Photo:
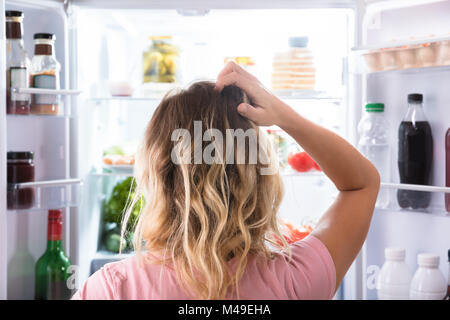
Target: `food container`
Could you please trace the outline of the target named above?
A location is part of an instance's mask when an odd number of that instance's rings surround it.
[[[8,209],[28,209],[32,207],[34,203],[34,188],[18,188],[17,183],[33,182],[35,178],[35,169],[33,160],[34,156],[33,152],[27,152],[8,152],[7,155],[7,205]]]
[[[378,52],[370,52],[363,55],[369,72],[374,72],[383,70],[380,58],[380,53]]]
[[[437,61],[438,65],[450,65],[450,40],[443,40],[445,41],[441,41],[437,44],[438,50],[438,56]]]
[[[398,57],[401,69],[405,69],[418,67],[417,50],[417,48],[410,46],[402,46],[397,52]]]
[[[171,36],[151,36],[152,43],[150,47],[143,55],[143,82],[146,83],[154,82],[161,83],[169,83],[180,82],[179,61],[180,55],[180,51],[178,47],[174,45]]]
[[[400,67],[400,62],[399,60],[398,51],[394,49],[390,48],[386,49],[381,49],[379,53],[380,55],[380,59],[383,71],[394,70],[399,69]]]
[[[437,59],[438,47],[437,43],[425,43],[420,45],[417,49],[418,68],[419,67],[428,67],[437,65]]]

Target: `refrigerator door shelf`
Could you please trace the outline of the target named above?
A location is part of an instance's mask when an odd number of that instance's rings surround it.
[[[13,184],[8,186],[8,210],[17,212],[22,211],[26,212],[35,211],[40,211],[49,209],[80,206],[80,189],[82,185],[82,179],[62,179],[60,180],[54,180],[31,182]],[[26,199],[27,204],[23,204],[23,197],[27,197],[27,194],[32,196]]]
[[[385,196],[389,199],[389,203],[384,206],[377,206],[376,209],[383,211],[394,211],[418,214],[425,214],[445,217],[450,216],[450,213],[445,210],[444,205],[444,194],[450,193],[450,187],[444,187],[425,185],[406,184],[398,183],[381,183],[381,190],[386,190]],[[415,196],[420,197],[425,193],[431,194],[431,200],[429,204],[426,208],[403,208],[398,204],[397,195],[397,190],[409,190]],[[441,200],[437,197],[443,198]]]
[[[78,95],[83,91],[79,90],[59,89],[50,89],[30,88],[12,88],[12,91],[17,93],[30,94],[36,94],[57,95]]]
[[[406,190],[419,191],[429,192],[444,193],[450,193],[450,187],[444,187],[425,185],[408,184],[396,183],[381,183],[381,187],[383,188],[398,189]]]

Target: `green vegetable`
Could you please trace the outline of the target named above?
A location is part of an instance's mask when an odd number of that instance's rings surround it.
[[[103,156],[110,155],[125,155],[125,153],[123,149],[119,146],[112,146],[103,151]]]
[[[127,243],[125,239],[121,239],[121,238],[120,234],[117,234],[115,230],[108,232],[105,237],[104,242],[106,249],[109,251],[117,253],[121,250],[120,249],[121,243],[122,245],[122,250],[126,250]]]
[[[136,184],[135,185],[133,177],[128,177],[128,178],[120,182],[115,185],[109,199],[106,203],[104,207],[104,222],[116,223],[120,229],[121,227],[122,218],[129,200],[131,202],[132,198],[134,197]],[[143,205],[143,201],[141,198],[135,205],[132,210],[131,214],[129,218],[127,228],[128,230],[133,227],[137,219],[141,209]]]

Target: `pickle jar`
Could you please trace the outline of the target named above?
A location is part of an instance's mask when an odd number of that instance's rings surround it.
[[[180,81],[179,63],[180,59],[180,49],[174,44],[171,36],[153,36],[149,38],[152,42],[150,47],[143,55],[143,82],[146,83],[154,82],[161,83],[171,83]]]

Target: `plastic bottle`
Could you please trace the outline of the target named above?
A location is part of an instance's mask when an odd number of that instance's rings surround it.
[[[433,141],[431,127],[424,114],[422,104],[424,95],[415,93],[408,95],[408,111],[400,125],[398,133],[399,140],[398,143],[398,165],[400,178],[400,182],[406,184],[431,185],[431,173],[433,158]],[[399,189],[397,193],[398,202],[401,208],[410,208],[414,209],[425,208],[429,206],[431,199],[431,195],[429,192],[406,190]]]
[[[379,300],[408,300],[412,275],[405,261],[405,250],[400,248],[385,248],[385,256],[386,262],[384,263],[378,276],[376,287]]]
[[[428,253],[422,253],[418,255],[418,261],[419,267],[413,277],[410,289],[410,300],[442,300],[445,298],[447,291],[447,282],[444,276],[438,267],[439,265],[439,255]]]
[[[379,172],[382,182],[389,182],[390,178],[390,157],[387,131],[388,133],[388,125],[384,115],[384,104],[380,103],[368,103],[365,107],[365,113],[359,123],[358,130],[360,136],[358,148],[365,157],[372,162]],[[387,189],[380,189],[377,200],[376,205],[378,207],[384,208],[388,206],[389,202],[389,194]]]

